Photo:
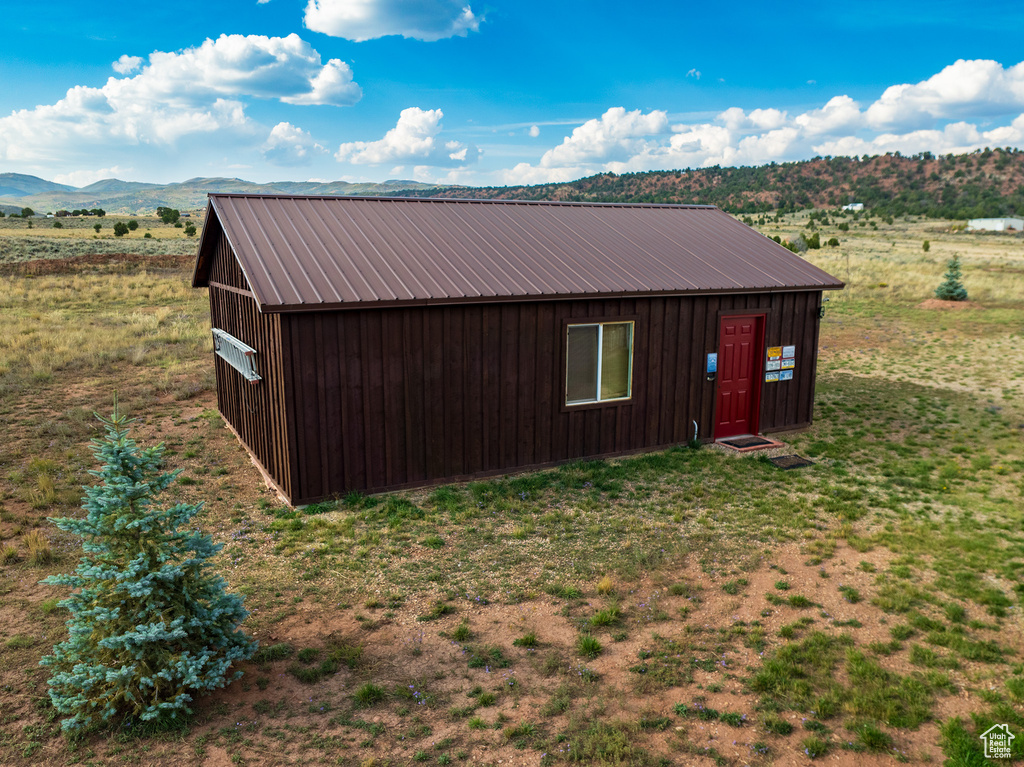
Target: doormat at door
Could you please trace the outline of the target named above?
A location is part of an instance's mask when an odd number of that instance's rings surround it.
[[[773,440],[758,436],[743,436],[719,440],[719,444],[738,450],[776,446],[782,444]]]
[[[768,458],[772,463],[778,467],[785,470],[814,465],[814,462],[797,455],[784,455]]]

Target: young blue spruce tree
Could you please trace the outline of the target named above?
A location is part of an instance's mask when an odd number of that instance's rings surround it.
[[[963,277],[959,255],[954,255],[947,263],[947,270],[944,276],[944,280],[935,291],[936,297],[941,300],[956,301],[967,301],[968,293],[962,282]]]
[[[83,507],[88,513],[83,519],[59,518],[50,520],[59,528],[82,536],[84,555],[74,574],[52,576],[43,582],[77,589],[60,604],[70,609],[69,638],[40,662],[52,669],[49,694],[67,732],[84,731],[126,721],[164,725],[185,718],[194,696],[222,687],[242,675],[230,671],[232,664],[251,657],[257,643],[238,628],[247,615],[240,596],[227,593],[225,580],[211,571],[210,559],[222,548],[208,536],[186,528],[203,504],[177,504],[165,509],[157,505],[155,498],[173,482],[179,472],[162,472],[164,444],[142,449],[129,437],[131,420],[118,413],[116,405],[111,420],[104,419],[106,439],[93,439],[93,452],[103,468],[90,472],[102,481],[86,490]]]

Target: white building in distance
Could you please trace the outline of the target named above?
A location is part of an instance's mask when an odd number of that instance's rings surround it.
[[[860,211],[864,210],[864,203],[849,203],[851,204],[844,205],[842,209],[846,211]]]
[[[1024,230],[1024,219],[1008,217],[1002,218],[988,218],[972,219],[967,222],[967,231],[1020,231]]]

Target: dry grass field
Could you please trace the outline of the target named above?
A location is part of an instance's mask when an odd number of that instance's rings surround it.
[[[828,303],[822,331],[814,427],[781,437],[814,466],[782,472],[760,454],[736,455],[714,447],[676,449],[619,460],[574,463],[548,471],[376,497],[350,496],[297,511],[280,506],[216,412],[206,294],[188,287],[191,239],[165,232],[178,251],[111,250],[88,231],[0,228],[0,764],[280,765],[556,765],[985,764],[978,735],[996,722],[1016,732],[1015,755],[1024,756],[1024,439],[1024,238],[956,233],[948,222],[917,221],[865,224],[848,220],[849,232],[817,223],[823,242],[836,235],[842,244],[804,254],[850,284]],[[66,635],[61,589],[38,584],[46,575],[75,569],[81,547],[45,519],[75,513],[93,464],[88,441],[100,433],[92,412],[110,413],[114,393],[137,420],[135,436],[143,445],[165,441],[170,467],[185,469],[171,497],[207,503],[198,522],[224,546],[217,566],[252,612],[245,625],[262,646],[240,681],[197,703],[193,718],[176,731],[151,733],[126,725],[74,741],[61,737],[38,660]],[[954,252],[961,256],[972,306],[960,311],[924,305]],[[808,230],[801,214],[758,227],[788,239]],[[114,245],[150,247],[140,231]],[[47,262],[25,259],[37,246]]]
[[[195,256],[197,236],[186,236],[184,222],[181,227],[165,224],[155,216],[107,216],[103,217],[21,218],[10,217],[0,218],[0,265],[44,259],[59,259],[87,255],[121,255],[126,254]],[[135,220],[139,228],[120,237],[115,235],[113,230],[116,223],[126,223]],[[182,219],[187,224],[191,219]]]

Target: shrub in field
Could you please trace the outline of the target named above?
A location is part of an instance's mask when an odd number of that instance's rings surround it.
[[[121,237],[129,233],[129,227],[125,223],[121,222],[114,223],[113,230],[115,237]]]
[[[90,730],[127,718],[158,725],[168,724],[187,712],[194,696],[221,687],[241,675],[229,672],[233,663],[250,658],[257,644],[237,628],[247,615],[240,596],[227,593],[225,580],[210,571],[210,559],[221,549],[210,537],[187,527],[203,504],[177,504],[168,508],[157,507],[155,498],[173,482],[179,472],[162,472],[163,445],[142,449],[129,437],[131,421],[116,410],[110,420],[100,419],[106,426],[107,438],[94,440],[93,452],[103,467],[92,473],[102,481],[85,492],[86,517],[52,519],[58,528],[82,536],[84,555],[75,573],[48,577],[44,583],[74,587],[75,591],[59,604],[70,610],[69,638],[40,662],[51,669],[49,696],[67,731]]]
[[[28,550],[28,561],[34,565],[42,565],[50,562],[52,558],[52,551],[48,541],[37,529],[27,534],[24,538],[24,542]]]
[[[935,291],[936,297],[941,300],[962,301],[967,300],[968,296],[967,291],[962,283],[962,273],[959,256],[955,255],[947,263],[947,270],[944,276],[944,280]]]

